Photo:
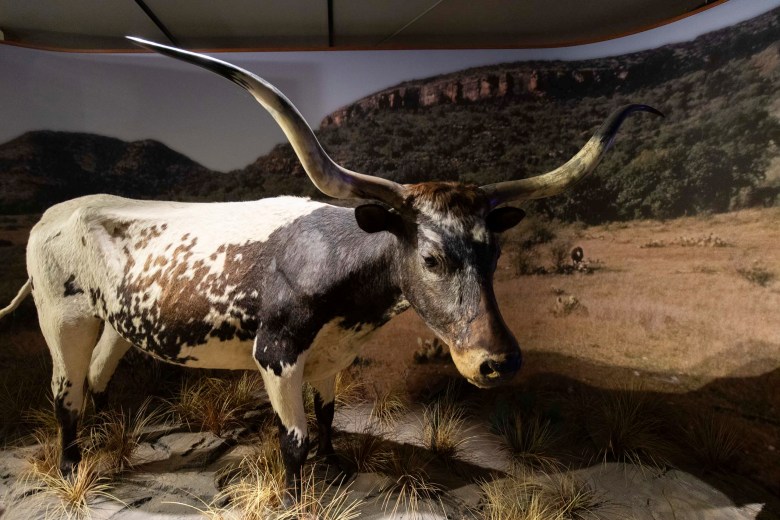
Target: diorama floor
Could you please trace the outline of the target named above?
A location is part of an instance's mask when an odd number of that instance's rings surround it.
[[[587,510],[552,518],[715,518],[778,518],[780,482],[780,207],[666,221],[638,221],[589,227],[531,220],[506,237],[495,285],[502,314],[519,341],[525,358],[521,374],[510,387],[480,392],[461,383],[445,349],[435,348],[431,331],[410,310],[379,331],[349,371],[349,380],[361,385],[366,402],[337,407],[337,448],[355,435],[382,438],[393,446],[417,445],[421,451],[412,462],[422,466],[441,490],[419,504],[420,514],[433,518],[504,518],[486,509],[485,482],[517,484],[534,478],[558,482],[567,474],[593,498]],[[133,456],[134,468],[115,475],[109,493],[122,501],[96,498],[92,518],[180,518],[201,516],[221,489],[220,471],[237,463],[260,441],[250,425],[239,425],[219,435],[177,425],[145,432]],[[7,447],[0,452],[0,513],[3,518],[43,518],[56,502],[34,480],[24,479],[41,447],[28,438],[36,426],[29,409],[46,408],[50,364],[30,300],[0,324],[0,410]],[[111,388],[114,409],[134,410],[149,395],[174,401],[181,384],[195,376],[183,370],[158,366],[136,354],[123,363]],[[0,299],[9,302],[24,279],[24,244],[34,216],[5,217],[0,229]],[[381,470],[360,473],[345,480],[351,499],[361,500],[362,518],[389,518],[394,504],[392,478]],[[443,457],[426,440],[426,411],[445,393],[455,393],[464,418],[453,437],[460,439],[454,454]],[[522,417],[525,425],[516,429],[534,439],[533,424],[549,427],[556,442],[510,448],[495,421],[497,417]],[[392,423],[381,423],[371,414],[391,393],[408,402]],[[567,255],[574,245],[584,249],[585,264],[574,270]]]
[[[513,478],[517,462],[503,446],[500,438],[488,431],[482,421],[470,420],[462,425],[457,456],[444,460],[426,450],[422,410],[413,407],[390,423],[384,425],[371,416],[372,405],[358,405],[341,410],[337,415],[336,426],[342,436],[372,434],[390,445],[418,447],[412,463],[421,467],[438,488],[436,493],[411,506],[405,502],[393,513],[398,491],[392,492],[395,478],[380,471],[355,473],[339,478],[320,472],[315,478],[331,482],[332,490],[344,491],[349,503],[355,503],[360,518],[372,519],[411,518],[450,519],[513,518],[509,516],[488,516],[484,511],[484,486],[518,485]],[[214,497],[219,496],[219,482],[226,469],[239,464],[243,458],[258,453],[252,435],[240,428],[220,437],[208,432],[188,432],[175,427],[163,428],[148,429],[145,440],[134,450],[132,470],[113,477],[108,496],[97,496],[90,501],[89,518],[127,520],[131,519],[254,518],[225,502],[215,504]],[[663,518],[729,520],[771,518],[762,502],[737,503],[714,485],[681,470],[655,466],[596,461],[577,469],[537,466],[524,475],[529,481],[554,483],[564,488],[569,481],[579,493],[588,493],[589,506],[570,515],[555,513],[522,516],[529,519],[585,518],[653,520]],[[41,491],[41,484],[29,473],[39,445],[0,451],[0,493],[7,520],[70,517],[59,507],[61,498]],[[729,484],[756,493],[747,479],[735,479]],[[335,515],[323,515],[310,518],[349,518]],[[310,461],[316,471],[316,456]]]

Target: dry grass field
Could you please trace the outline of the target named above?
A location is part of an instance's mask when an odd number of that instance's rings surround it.
[[[780,280],[774,280],[780,276],[780,210],[747,211],[713,216],[681,219],[667,222],[645,221],[573,230],[565,228],[558,233],[572,244],[581,246],[598,270],[590,275],[560,276],[528,276],[498,281],[496,290],[507,320],[529,351],[555,353],[600,364],[643,371],[684,375],[703,384],[716,378],[757,376],[780,365]],[[562,318],[548,311],[554,306],[554,294],[561,291],[575,296],[588,312],[574,312]]]
[[[555,457],[585,465],[599,459],[627,459],[655,448],[626,449],[623,457],[611,447],[585,446],[595,436],[587,424],[609,418],[610,410],[627,403],[657,420],[652,427],[677,446],[715,446],[718,486],[739,503],[768,491],[780,497],[780,299],[780,207],[664,221],[638,221],[589,227],[529,220],[506,236],[495,286],[503,316],[523,347],[524,367],[513,387],[490,392],[460,389],[472,399],[508,403],[552,422],[557,434],[576,440]],[[458,378],[454,367],[445,359],[415,363],[419,340],[433,336],[413,312],[406,312],[379,331],[349,373],[379,396],[403,389],[413,400],[429,397]],[[6,435],[13,433],[12,423],[24,431],[24,407],[45,407],[49,368],[31,300],[0,324],[0,395]],[[24,280],[24,241],[35,216],[18,216],[0,220],[0,298],[5,306]],[[140,384],[139,399],[158,383],[155,393],[167,398],[181,386],[182,370],[145,370],[141,383],[129,362],[122,365],[113,402],[124,405],[125,391]],[[663,456],[670,464],[704,475],[713,474],[700,457]],[[585,271],[572,270],[568,253],[574,245],[583,248]],[[720,435],[725,430],[738,433],[739,446],[727,453]],[[758,487],[747,492],[744,483],[730,489],[725,474],[747,479]],[[711,418],[715,428],[702,427]]]

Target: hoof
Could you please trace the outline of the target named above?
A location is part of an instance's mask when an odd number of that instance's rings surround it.
[[[334,453],[323,457],[317,461],[315,468],[317,478],[331,484],[349,479],[354,473],[350,470],[342,465],[338,456]]]
[[[289,491],[285,491],[282,496],[281,500],[283,508],[288,509],[292,509],[297,505],[297,501],[293,494]]]
[[[77,470],[78,464],[79,466],[79,461],[69,460],[63,460],[60,464],[59,469],[63,477],[68,478],[74,476]]]

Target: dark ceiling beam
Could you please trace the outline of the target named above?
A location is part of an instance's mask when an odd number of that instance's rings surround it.
[[[174,46],[181,47],[177,39],[168,29],[152,10],[148,6],[143,0],[135,0],[136,4],[140,7],[151,21],[155,24]]]
[[[334,47],[334,27],[333,4],[333,0],[327,0],[327,10],[328,32],[328,47]]]

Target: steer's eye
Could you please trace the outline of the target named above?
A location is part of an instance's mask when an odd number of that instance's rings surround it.
[[[434,256],[428,255],[423,258],[424,265],[428,268],[431,269],[436,268],[439,264],[439,260]]]

